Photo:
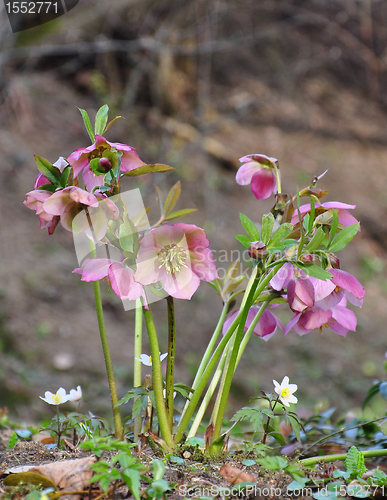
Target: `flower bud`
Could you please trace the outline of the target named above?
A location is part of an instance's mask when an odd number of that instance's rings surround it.
[[[329,260],[332,267],[332,268],[336,269],[340,269],[340,262],[336,255],[335,255],[332,253],[330,253],[329,256]]]
[[[317,255],[308,253],[309,254],[304,254],[299,257],[299,259],[301,262],[308,263],[313,263],[319,260],[318,256]]]
[[[112,169],[112,165],[108,158],[104,157],[100,159],[98,163],[98,170],[106,174],[108,172]]]
[[[248,252],[250,257],[257,260],[263,258],[268,253],[266,247],[266,245],[261,241],[255,241],[250,244],[250,246]]]

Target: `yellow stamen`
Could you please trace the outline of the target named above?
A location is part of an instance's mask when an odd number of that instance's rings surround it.
[[[152,356],[149,356],[149,363],[152,364]]]
[[[160,264],[159,269],[164,266],[167,272],[171,274],[175,274],[180,272],[182,267],[187,267],[185,263],[187,258],[186,251],[182,248],[175,244],[170,244],[172,245],[167,245],[162,248],[159,253],[158,256]]]
[[[290,393],[289,388],[285,387],[287,388],[282,389],[281,392],[281,397],[285,398],[290,396]]]
[[[53,401],[57,404],[61,402],[62,398],[62,395],[61,395],[57,393],[58,394],[53,395],[52,397]]]

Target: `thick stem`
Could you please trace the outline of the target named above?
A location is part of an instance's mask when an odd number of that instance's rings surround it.
[[[150,345],[152,361],[153,386],[156,405],[156,408],[161,435],[167,445],[170,449],[174,449],[174,444],[171,431],[168,424],[168,417],[163,395],[163,386],[161,368],[159,345],[152,313],[149,304],[148,309],[143,306],[143,311]]]
[[[133,388],[142,386],[142,364],[139,360],[142,352],[142,329],[143,319],[141,298],[136,299],[135,322],[135,330],[134,353],[134,369]],[[141,428],[141,414],[140,414],[134,418],[134,442],[137,442],[139,433]],[[135,398],[135,402],[136,400],[139,398]]]
[[[168,318],[168,356],[167,361],[166,384],[166,407],[168,418],[168,424],[172,433],[173,425],[173,406],[174,400],[173,396],[174,388],[174,370],[175,360],[176,338],[176,330],[174,306],[174,301],[172,296],[167,296]]]
[[[93,281],[96,310],[100,335],[103,351],[109,386],[112,405],[114,423],[115,435],[116,438],[123,440],[123,430],[119,405],[117,407],[118,397],[113,367],[104,319],[99,281]]]

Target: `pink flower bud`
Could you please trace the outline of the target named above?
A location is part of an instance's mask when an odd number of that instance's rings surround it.
[[[250,244],[250,246],[248,252],[250,257],[257,260],[263,258],[268,253],[266,247],[266,245],[261,241],[255,241]]]

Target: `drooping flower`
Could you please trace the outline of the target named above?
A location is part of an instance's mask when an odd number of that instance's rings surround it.
[[[278,326],[283,331],[283,325],[281,321],[269,310],[265,309],[262,315],[257,324],[254,328],[253,332],[259,337],[266,341],[268,341],[275,333]],[[248,330],[256,316],[260,310],[260,306],[252,306],[249,311],[248,314],[244,329],[244,332]],[[223,328],[223,334],[225,334],[233,322],[235,318],[239,312],[239,310],[236,310],[228,317],[224,323]]]
[[[182,223],[172,225],[166,225],[150,230],[140,242],[137,258],[137,270],[135,274],[135,280],[143,285],[148,285],[160,281],[163,288],[168,294],[176,298],[190,299],[199,286],[200,280],[211,281],[219,277],[209,248],[209,242],[204,231],[196,226]]]
[[[236,175],[236,182],[241,185],[246,185],[251,184],[251,189],[255,197],[259,200],[266,199],[277,192],[277,181],[274,168],[274,163],[278,169],[278,161],[277,159],[260,154],[250,154],[239,159],[240,162],[245,163],[239,169]]]
[[[358,280],[348,272],[337,269],[330,269],[329,271],[333,276],[332,281],[336,286],[337,291],[343,290],[349,302],[356,306],[361,307],[363,303],[363,299],[365,295],[365,291],[364,288]]]
[[[301,336],[309,333],[314,330],[319,329],[326,326],[336,333],[345,337],[349,330],[356,331],[357,321],[354,312],[346,308],[347,300],[345,296],[343,296],[339,303],[326,310],[316,304],[313,308],[308,309],[301,313],[296,313],[286,326],[284,330],[284,336],[292,329]]]
[[[142,296],[146,305],[146,299],[143,287],[142,285],[135,281],[134,271],[123,263],[114,261],[112,259],[104,258],[86,258],[83,262],[80,268],[73,269],[73,273],[82,274],[82,281],[90,282],[91,281],[97,281],[107,277],[111,284],[112,289],[117,296],[123,300],[135,300]]]
[[[82,391],[81,386],[77,386],[77,389],[71,389],[70,392],[70,401],[71,401],[75,402],[80,400],[82,397]]]
[[[152,366],[152,357],[145,354],[141,354],[140,357],[141,358],[134,358],[138,361],[139,361],[146,366]],[[168,353],[161,354],[161,351],[160,354],[160,362],[164,360],[168,355]]]
[[[74,171],[74,179],[83,171],[83,179],[88,190],[91,191],[94,187],[103,185],[104,181],[104,174],[98,175],[91,171],[89,167],[91,160],[98,157],[102,158],[104,151],[114,149],[122,152],[120,172],[127,172],[145,164],[139,157],[135,149],[127,145],[119,143],[112,143],[108,141],[103,137],[99,135],[95,135],[95,143],[89,147],[76,149],[67,159]]]
[[[72,222],[74,218],[85,206],[98,207],[98,199],[92,194],[76,186],[69,186],[54,193],[44,201],[43,205],[43,209],[45,212],[54,216],[59,216],[62,225],[67,231],[72,231]]]
[[[23,202],[27,208],[31,209],[36,211],[36,215],[38,215],[40,222],[40,229],[48,229],[49,235],[53,234],[54,231],[59,222],[60,217],[52,214],[45,211],[43,206],[46,200],[52,196],[52,193],[48,191],[36,189],[26,194],[27,199]]]
[[[351,205],[340,202],[333,201],[331,202],[326,202],[321,204],[317,203],[315,205],[315,217],[321,216],[321,215],[330,210],[335,210],[337,213],[339,222],[345,227],[355,224],[358,222],[354,216],[347,211],[350,209],[355,209],[357,205]],[[300,206],[300,212],[302,217],[310,212],[311,207],[310,203]],[[299,222],[298,210],[295,210],[292,216],[291,223],[294,225]]]
[[[290,406],[290,403],[294,404],[298,402],[298,400],[293,394],[298,388],[296,384],[289,384],[289,377],[285,376],[280,385],[276,380],[272,380],[275,387],[275,391],[279,396],[279,400],[286,406]]]
[[[293,311],[302,312],[307,308],[313,307],[315,300],[315,296],[314,287],[312,283],[308,277],[299,276],[301,277],[290,279],[287,286],[287,294],[289,306]]]
[[[41,399],[49,404],[54,405],[64,404],[66,402],[72,400],[70,394],[66,394],[66,393],[65,389],[61,387],[58,391],[54,394],[49,391],[45,391],[45,397],[40,397],[40,400]]]

